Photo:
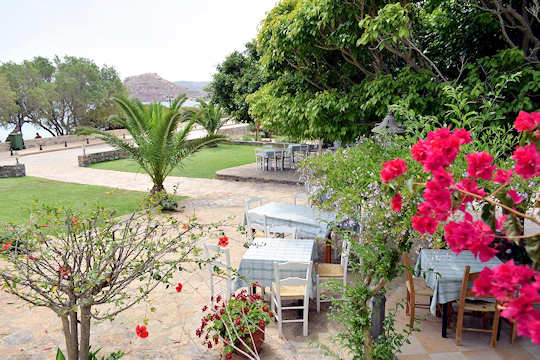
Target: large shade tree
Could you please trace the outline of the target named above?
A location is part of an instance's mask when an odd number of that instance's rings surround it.
[[[384,117],[390,105],[402,103],[419,114],[432,115],[443,113],[447,103],[451,102],[443,91],[446,86],[457,88],[462,85],[463,94],[475,93],[477,99],[484,99],[488,90],[501,88],[505,77],[522,73],[499,99],[507,109],[503,115],[509,123],[516,108],[531,110],[538,108],[537,89],[527,88],[533,83],[538,69],[522,52],[516,51],[501,55],[508,48],[496,17],[473,1],[454,2],[437,0],[419,1],[363,0],[346,1],[330,0],[282,0],[270,11],[260,27],[257,44],[264,73],[271,80],[255,92],[247,96],[251,115],[262,122],[263,126],[294,137],[351,140],[368,131]],[[499,55],[498,62],[487,67],[478,65],[481,59],[488,60]],[[481,112],[481,100],[472,111]],[[514,60],[516,52],[520,54],[518,65]],[[519,107],[512,103],[516,98],[520,102]]]
[[[116,148],[128,154],[151,178],[154,184],[151,190],[153,194],[165,192],[164,181],[174,168],[180,165],[182,161],[205,146],[223,141],[225,137],[221,135],[209,134],[203,138],[189,139],[189,135],[195,122],[192,112],[181,110],[182,104],[187,100],[187,96],[179,96],[171,103],[170,107],[166,107],[159,103],[152,103],[146,106],[137,100],[133,100],[122,97],[114,97],[113,99],[123,111],[123,116],[113,116],[108,120],[125,128],[130,134],[133,140],[121,139],[110,133],[98,129],[82,128],[80,132],[84,134],[94,134]],[[184,121],[184,126],[179,129],[179,125]]]
[[[127,94],[115,68],[107,66],[100,67],[89,59],[67,56],[63,58],[55,57],[52,61],[43,57],[38,57],[18,63],[8,62],[0,65],[0,74],[2,78],[0,88],[0,126],[14,126],[18,132],[25,123],[32,123],[54,136],[73,134],[78,126],[85,125],[108,127],[107,118],[119,110],[114,103],[110,100],[111,96]]]

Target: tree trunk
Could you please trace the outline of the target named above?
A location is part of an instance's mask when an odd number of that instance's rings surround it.
[[[90,344],[90,305],[80,305],[81,313],[81,332],[79,346],[79,360],[87,360],[89,352]]]
[[[78,351],[77,336],[74,337],[70,329],[70,320],[67,315],[61,315],[61,317],[63,328],[65,340],[67,351],[68,360],[78,360]]]
[[[164,188],[163,184],[154,184],[152,189],[151,190],[151,194],[156,194],[162,192],[162,191],[165,192],[165,188]]]

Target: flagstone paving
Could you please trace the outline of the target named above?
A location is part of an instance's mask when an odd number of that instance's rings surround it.
[[[176,275],[173,281],[185,284],[180,295],[173,289],[158,288],[153,294],[153,303],[136,306],[118,316],[114,321],[96,322],[92,324],[92,343],[95,348],[103,347],[102,354],[118,350],[126,351],[125,360],[219,359],[218,351],[206,349],[194,334],[195,328],[200,324],[201,308],[209,299],[209,290],[206,279],[207,273],[194,268]],[[166,185],[169,191],[178,184],[177,193],[191,197],[183,202],[184,212],[174,215],[181,219],[196,214],[200,222],[213,222],[225,219],[224,230],[229,237],[233,266],[238,264],[245,250],[243,237],[237,232],[236,226],[240,224],[245,199],[252,196],[261,196],[266,201],[292,202],[293,194],[302,188],[288,185],[236,182],[206,179],[170,178]],[[11,295],[0,292],[0,360],[43,360],[54,359],[57,347],[64,347],[60,323],[53,312],[45,308],[29,308]],[[496,360],[501,359],[540,359],[540,348],[525,339],[519,338],[516,344],[510,345],[508,341],[508,329],[504,328],[496,349],[489,348],[489,334],[465,333],[462,347],[455,346],[454,331],[450,328],[448,339],[440,337],[440,320],[430,316],[418,326],[422,330],[414,334],[397,359],[403,360],[480,359]],[[63,181],[109,186],[133,190],[149,190],[151,183],[146,175],[76,167],[76,155],[80,155],[80,150],[67,150],[52,153],[26,156],[21,159],[27,166],[28,175]],[[285,339],[279,338],[276,325],[269,326],[266,331],[266,339],[260,359],[322,359],[322,353],[310,342],[328,344],[331,336],[337,333],[339,325],[327,318],[327,307],[323,304],[321,313],[317,314],[312,301],[309,316],[309,337],[303,338],[300,324],[288,324],[284,326]],[[387,309],[392,307],[404,297],[403,280],[397,278],[388,294]],[[147,316],[149,337],[145,339],[136,338],[135,328]],[[404,311],[400,311],[397,320],[400,327],[408,323]],[[102,151],[108,147],[95,147],[90,151]],[[156,312],[148,312],[150,306],[156,307]]]

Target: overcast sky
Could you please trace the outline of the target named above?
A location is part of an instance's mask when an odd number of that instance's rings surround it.
[[[154,72],[171,81],[184,80],[210,80],[216,66],[232,51],[243,49],[243,44],[255,37],[260,22],[277,1],[269,0],[0,0],[0,62],[13,61],[17,62],[37,56],[71,55],[93,59],[99,65],[107,64],[116,67],[122,78],[143,73]]]

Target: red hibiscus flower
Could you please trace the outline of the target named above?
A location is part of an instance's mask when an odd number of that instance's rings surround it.
[[[218,245],[221,247],[226,247],[230,244],[229,243],[228,237],[224,236],[220,237],[219,240]]]
[[[140,338],[144,338],[148,337],[148,332],[146,326],[142,325],[144,326],[137,325],[136,328],[136,333]]]
[[[1,249],[0,250],[4,251],[9,249],[12,245],[12,241],[11,241],[4,243]]]
[[[73,224],[74,223],[78,223],[80,221],[74,217],[73,216],[71,220]]]
[[[183,285],[180,283],[178,283],[176,287],[177,294],[178,292],[179,294],[182,290]]]
[[[402,208],[402,197],[398,192],[393,198],[391,202],[391,206],[392,210],[397,211],[395,212],[400,212]]]
[[[489,153],[485,152],[476,152],[466,156],[468,167],[467,172],[469,176],[476,179],[481,178],[485,180],[491,180],[495,166],[496,165],[492,165],[493,157]]]
[[[517,145],[512,157],[516,162],[514,169],[514,171],[525,179],[528,179],[540,175],[540,152],[537,151],[534,144],[530,144],[522,147]]]

